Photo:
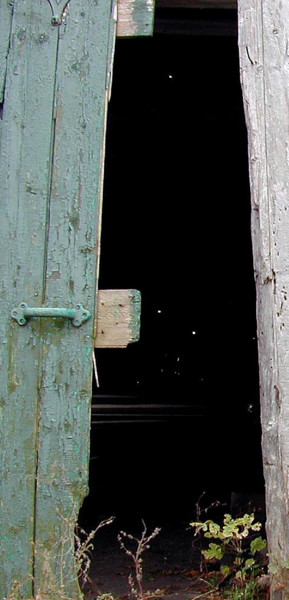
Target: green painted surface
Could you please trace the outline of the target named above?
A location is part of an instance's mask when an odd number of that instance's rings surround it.
[[[131,295],[130,295],[132,310],[131,328],[132,338],[132,342],[136,342],[140,339],[141,316],[141,292],[137,290],[131,290]]]
[[[7,57],[8,53],[10,37],[12,18],[12,2],[9,0],[2,0],[0,4],[0,66],[0,104],[3,100],[3,94],[5,85]]]
[[[1,484],[0,491],[1,559],[0,598],[8,596],[15,580],[20,583],[23,597],[75,599],[80,597],[74,565],[73,544],[74,524],[87,489],[89,445],[92,356],[94,337],[93,318],[77,329],[64,319],[54,318],[31,319],[24,328],[11,319],[11,310],[23,300],[30,306],[63,307],[72,308],[79,302],[94,315],[98,254],[101,181],[107,93],[107,65],[110,42],[111,1],[105,0],[70,0],[64,24],[59,27],[51,24],[52,10],[48,0],[15,0],[5,83],[5,98],[2,124],[0,181],[1,189],[0,257],[1,279],[0,308],[0,369],[0,450]]]
[[[0,144],[1,146],[2,123],[2,104],[4,95],[4,91],[6,82],[6,75],[7,59],[10,40],[11,27],[12,19],[12,3],[8,0],[2,0],[0,3]]]
[[[0,498],[0,525],[2,534],[0,544],[0,561],[1,565],[0,592],[1,599],[10,594],[13,580],[23,583],[23,592],[27,598],[32,594],[31,570],[33,562],[35,483],[37,450],[36,446],[39,372],[39,323],[35,322],[27,329],[22,328],[10,318],[11,309],[22,300],[41,306],[43,293],[46,235],[47,201],[49,194],[49,160],[51,140],[51,117],[54,93],[54,74],[57,51],[57,32],[46,26],[46,21],[50,21],[50,9],[46,0],[35,2],[21,0],[14,5],[5,87],[1,141],[0,198],[0,259],[1,281],[0,304],[0,365],[1,369],[0,386],[0,461],[1,475]],[[39,37],[47,32],[47,41],[45,45],[39,43]]]
[[[65,31],[59,39],[56,86],[55,135],[50,197],[46,277],[45,302],[47,306],[81,303],[94,315],[98,239],[99,189],[101,178],[107,74],[107,59],[111,13],[111,3],[106,0],[87,0],[80,3],[70,2]],[[60,330],[57,325],[48,329],[42,319],[43,353],[40,398],[40,419],[36,506],[36,535],[35,590],[41,597],[54,597],[55,591],[62,584],[69,599],[77,598],[79,594],[73,566],[73,532],[80,505],[87,492],[89,444],[92,356],[94,336],[92,320],[75,331],[68,322]]]

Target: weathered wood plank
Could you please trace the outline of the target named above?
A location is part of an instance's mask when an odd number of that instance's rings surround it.
[[[263,460],[266,489],[267,531],[270,559],[277,567],[271,589],[271,598],[282,600],[289,598],[289,571],[288,567],[289,551],[289,440],[288,436],[289,420],[289,310],[288,302],[289,284],[289,164],[288,160],[289,114],[288,88],[289,82],[289,54],[288,50],[289,28],[288,16],[289,0],[273,3],[269,0],[239,0],[239,36],[241,77],[248,130],[250,175],[252,206],[252,232],[257,299],[257,321],[259,353]]]
[[[154,6],[155,0],[118,0],[118,12],[117,35],[119,37],[146,36],[150,36],[153,34],[154,16]]]
[[[32,573],[34,528],[33,516],[35,499],[36,451],[38,396],[39,324],[36,320],[27,328],[22,328],[10,318],[11,309],[22,300],[41,306],[43,294],[43,271],[46,228],[47,198],[49,194],[50,181],[48,160],[51,142],[51,116],[53,104],[55,65],[57,50],[57,33],[50,25],[51,12],[47,0],[40,0],[35,3],[30,0],[14,1],[14,6],[5,84],[5,103],[3,109],[0,167],[1,210],[0,229],[0,259],[1,281],[0,308],[0,364],[1,368],[0,387],[0,464],[1,474],[0,497],[0,526],[1,530],[0,555],[1,568],[0,585],[0,597],[5,598],[10,594],[13,581],[23,584],[20,593],[27,598],[32,596]],[[9,21],[9,3],[1,3],[1,15],[6,14],[6,26]]]
[[[139,291],[135,290],[99,290],[98,295],[98,301],[97,320],[96,329],[95,348],[125,348],[128,344],[139,341],[140,330],[141,295]]]
[[[111,47],[109,34],[113,29],[113,2],[106,0],[84,0],[80,2],[70,1],[64,26],[60,26],[55,86],[56,98],[53,151],[52,156],[52,180],[48,222],[45,295],[44,302],[46,306],[73,306],[80,303],[95,315],[96,282],[102,163],[107,93],[107,62]],[[71,600],[79,598],[80,594],[75,571],[73,547],[74,529],[80,505],[87,492],[89,452],[92,355],[94,344],[94,319],[79,328],[72,327],[71,323],[55,320],[42,319],[42,332],[43,340],[40,371],[40,420],[36,498],[35,593],[40,598],[60,598],[60,594]]]

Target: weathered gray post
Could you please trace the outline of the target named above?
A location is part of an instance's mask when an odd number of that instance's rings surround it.
[[[289,599],[289,93],[289,0],[274,1],[270,0],[239,0],[238,6],[239,18],[239,37],[241,78],[248,131],[252,214],[252,233],[257,300],[257,319],[260,377],[263,463],[266,488],[267,530],[272,576],[271,599]]]
[[[116,0],[0,0],[0,191],[0,257],[1,279],[0,306],[0,531],[0,598],[7,598],[15,587],[24,598],[75,600],[80,597],[74,558],[74,527],[80,506],[87,490],[89,444],[92,355],[95,339],[95,311],[101,206],[101,196],[106,110],[111,77],[113,48],[116,28]],[[151,33],[153,0],[127,0],[126,20],[131,28],[130,34]],[[121,35],[126,35],[126,28],[119,25]]]

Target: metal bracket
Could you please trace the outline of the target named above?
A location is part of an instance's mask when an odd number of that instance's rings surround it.
[[[78,304],[75,309],[55,308],[36,307],[36,308],[29,307],[25,302],[21,302],[18,306],[11,311],[11,317],[18,322],[19,325],[23,326],[27,324],[27,319],[34,317],[48,317],[57,318],[61,317],[71,319],[73,324],[76,328],[80,326],[91,318],[91,313],[83,308],[81,304]]]
[[[62,23],[64,15],[70,0],[48,0],[49,3],[51,7],[52,13],[51,24],[54,26],[60,26]]]

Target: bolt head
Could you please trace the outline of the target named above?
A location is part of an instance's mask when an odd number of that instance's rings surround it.
[[[53,26],[57,26],[61,25],[62,21],[62,18],[58,16],[53,16],[51,19],[51,23]]]

